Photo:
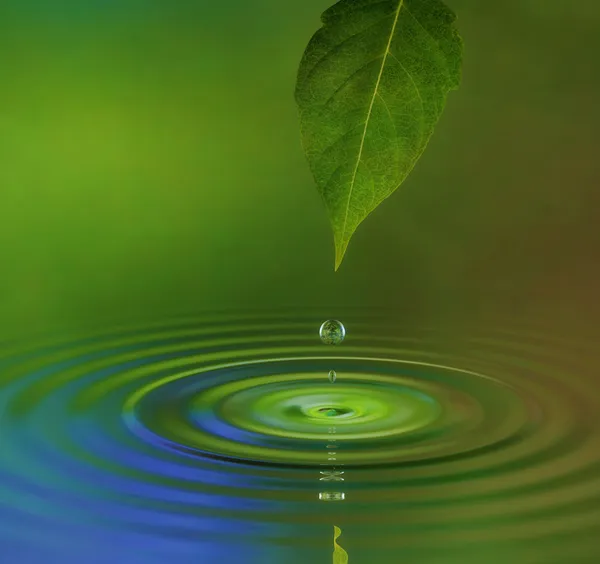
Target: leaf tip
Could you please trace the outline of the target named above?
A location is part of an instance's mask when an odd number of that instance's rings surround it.
[[[341,245],[336,244],[335,259],[334,271],[337,272],[343,260],[347,246],[347,242],[346,244],[339,244]]]

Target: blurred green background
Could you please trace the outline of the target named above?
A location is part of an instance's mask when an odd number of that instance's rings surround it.
[[[339,273],[333,272],[333,243],[326,215],[302,153],[293,90],[301,54],[331,0],[140,1],[2,0],[0,7],[0,313],[3,329],[28,334],[61,324],[74,330],[115,317],[157,318],[165,311],[188,311],[209,308],[275,308],[281,306],[413,306],[430,318],[457,321],[480,312],[564,311],[593,323],[600,277],[599,196],[600,164],[600,2],[589,0],[567,3],[560,0],[448,0],[457,13],[466,45],[462,88],[453,93],[431,144],[407,182],[358,229]]]

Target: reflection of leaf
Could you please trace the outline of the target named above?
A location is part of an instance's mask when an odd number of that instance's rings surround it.
[[[348,564],[348,555],[346,551],[337,543],[337,539],[341,534],[341,529],[335,526],[334,527],[334,545],[333,560],[333,564]]]
[[[333,229],[336,250],[335,269],[339,267],[351,237],[360,223],[404,181],[424,150],[443,109],[449,91],[459,86],[462,54],[462,42],[454,25],[455,15],[439,0],[341,0],[322,15],[323,26],[311,39],[301,62],[296,89],[296,99],[299,106],[303,145],[317,186],[324,199]]]

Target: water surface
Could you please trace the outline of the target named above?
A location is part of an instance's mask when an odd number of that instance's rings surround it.
[[[348,312],[343,319],[349,335],[340,347],[327,347],[318,340],[319,314],[282,311],[266,315],[208,314],[137,326],[122,326],[72,338],[57,336],[37,342],[5,343],[1,360],[0,545],[24,562],[167,562],[203,562],[222,557],[228,562],[332,562],[333,525],[342,528],[341,545],[349,552],[350,563],[395,561],[412,562],[592,562],[600,560],[600,445],[595,342],[574,341],[529,325],[463,327],[459,330],[406,326],[396,313]],[[333,366],[338,376],[334,385],[326,377]]]

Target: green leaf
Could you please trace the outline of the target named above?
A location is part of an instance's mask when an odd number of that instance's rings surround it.
[[[337,543],[337,540],[341,534],[341,529],[334,525],[334,545],[333,560],[333,564],[348,564],[348,555],[346,551]]]
[[[454,13],[439,0],[341,0],[322,15],[323,26],[312,38],[304,54],[299,70],[296,89],[296,100],[299,106],[303,145],[313,176],[326,205],[333,230],[336,250],[335,270],[340,266],[350,239],[359,225],[379,204],[396,190],[411,171],[424,150],[443,110],[449,91],[459,87],[461,75],[462,41],[456,30]]]

